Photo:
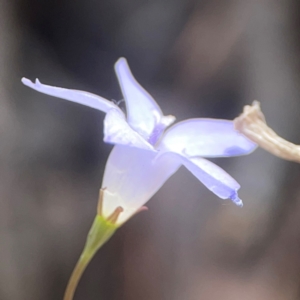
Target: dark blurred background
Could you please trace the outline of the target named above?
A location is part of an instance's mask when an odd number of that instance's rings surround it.
[[[300,77],[299,1],[295,0],[195,0],[72,0],[0,0],[0,246],[0,300],[62,299],[66,284],[85,242],[86,236],[96,211],[97,199],[106,160],[112,146],[103,143],[103,113],[95,110],[41,94],[22,86],[20,77],[40,78],[43,83],[89,91],[117,101],[122,98],[113,69],[114,62],[121,56],[126,57],[136,78],[155,98],[166,114],[173,114],[179,119],[206,117],[233,119],[241,112],[244,105],[259,99],[270,126],[287,139],[300,145]],[[259,149],[249,156],[214,160],[241,183],[240,197],[245,201],[242,209],[213,195],[186,170],[182,167],[149,202],[149,211],[139,214],[126,223],[99,252],[86,271],[78,287],[74,300],[195,300],[300,299],[300,165],[278,159]]]

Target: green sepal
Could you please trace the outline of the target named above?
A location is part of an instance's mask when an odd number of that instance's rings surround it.
[[[105,242],[107,242],[114,233],[118,227],[117,225],[110,222],[106,220],[103,216],[97,215],[96,216],[87,237],[87,239],[82,255],[88,257],[92,256],[93,257],[94,255]]]

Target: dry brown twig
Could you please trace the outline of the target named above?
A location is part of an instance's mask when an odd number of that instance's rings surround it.
[[[287,141],[276,134],[267,124],[264,116],[260,108],[260,104],[258,101],[254,101],[252,105],[247,105],[245,106],[242,114],[238,117],[234,119],[234,125],[236,130],[243,134],[262,148],[274,155],[286,160],[293,161],[300,163],[300,145],[296,145],[292,143]]]

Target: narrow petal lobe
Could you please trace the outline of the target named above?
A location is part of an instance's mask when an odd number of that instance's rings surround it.
[[[132,74],[125,58],[120,58],[115,65],[115,69],[121,88],[124,97],[126,102],[127,114],[127,120],[131,127],[144,137],[146,139],[148,139],[157,124],[159,124],[162,117],[162,113],[160,108],[152,97],[136,80]]]
[[[77,103],[96,109],[102,111],[106,113],[112,108],[120,110],[118,106],[117,106],[112,102],[106,99],[88,92],[80,91],[78,90],[68,89],[42,84],[37,78],[34,84],[31,80],[26,78],[22,78],[22,83],[27,86],[42,93],[52,96],[60,98]]]
[[[165,132],[157,149],[168,150],[188,156],[219,157],[224,157],[244,155],[254,151],[257,145],[235,130],[234,127],[233,121],[212,119],[191,119],[176,124]]]
[[[243,205],[242,200],[238,196],[237,190],[241,187],[232,177],[221,168],[213,163],[205,159],[197,157],[192,158],[188,158],[182,157],[182,162],[186,168],[206,186],[210,190],[219,197],[223,199],[231,199],[236,205],[241,206]]]

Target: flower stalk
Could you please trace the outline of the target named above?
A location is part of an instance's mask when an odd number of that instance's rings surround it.
[[[88,235],[86,243],[82,253],[73,271],[67,286],[64,297],[64,300],[72,300],[77,286],[82,275],[89,263],[92,259],[98,250],[107,242],[114,233],[119,226],[115,224],[120,214],[124,210],[118,206],[108,219],[104,218],[102,214],[102,207],[104,191],[106,189],[100,189],[99,200],[98,204],[97,213]]]

